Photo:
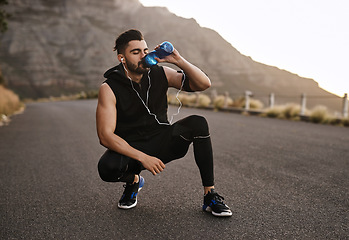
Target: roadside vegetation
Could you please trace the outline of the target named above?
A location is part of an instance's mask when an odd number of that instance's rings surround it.
[[[253,114],[263,117],[275,118],[296,121],[306,121],[318,124],[326,124],[349,127],[349,118],[340,118],[333,116],[325,106],[317,106],[312,109],[307,109],[303,117],[300,113],[301,109],[300,105],[294,103],[290,103],[283,105],[277,105],[272,108],[265,108],[262,102],[256,99],[250,98],[250,110],[256,112]],[[221,95],[216,96],[213,100],[207,95],[201,93],[192,94],[182,93],[177,96],[183,106],[211,109],[217,111],[224,110],[228,110],[240,112],[247,114],[249,114],[244,111],[246,102],[245,98],[241,97],[235,100],[227,96]],[[169,104],[178,105],[179,102],[174,94],[169,94]]]
[[[5,123],[5,124],[9,121],[9,117],[14,114],[21,111],[24,107],[24,105],[20,100],[18,96],[12,91],[6,88],[2,85],[0,85],[0,125]]]
[[[256,99],[250,98],[250,110],[254,112],[253,114],[263,117],[275,118],[296,121],[306,121],[318,124],[325,124],[349,127],[349,118],[340,118],[333,116],[325,106],[317,106],[312,109],[307,109],[303,117],[300,113],[301,110],[300,105],[293,103],[282,105],[276,105],[272,108],[265,108],[262,102]],[[248,115],[248,112],[244,111],[246,102],[245,97],[240,97],[235,100],[227,96],[221,95],[216,96],[213,100],[207,95],[200,93],[181,93],[177,95],[175,94],[169,94],[168,97],[169,104],[178,106],[180,103],[186,107],[202,108],[217,111],[229,111],[240,112]],[[62,95],[58,97],[52,97],[33,100],[29,99],[24,99],[22,103],[19,97],[12,91],[0,85],[0,123],[8,120],[9,116],[24,109],[24,103],[33,102],[67,101],[85,99],[94,99],[98,98],[98,91],[83,91],[79,93],[71,95]]]
[[[26,103],[33,102],[43,102],[62,101],[70,101],[75,100],[90,99],[94,99],[98,98],[98,91],[96,90],[92,90],[90,91],[82,91],[78,93],[74,94],[66,95],[62,94],[61,96],[53,96],[45,98],[31,99],[26,99],[22,100]]]
[[[0,86],[0,114],[8,116],[13,114],[19,110],[23,105],[20,101],[19,97],[12,91],[8,89],[1,85]]]
[[[71,95],[62,95],[58,97],[54,97],[35,99],[24,99],[21,101],[20,97],[11,90],[0,84],[0,126],[6,124],[10,121],[10,117],[15,114],[22,112],[25,108],[25,103],[36,102],[42,102],[63,101],[67,101],[85,99],[94,99],[98,97],[98,91],[83,91],[79,93]]]

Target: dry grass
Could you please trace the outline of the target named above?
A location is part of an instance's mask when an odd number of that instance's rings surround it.
[[[300,105],[292,103],[290,103],[285,105],[283,110],[282,113],[282,117],[288,119],[295,120],[299,120],[299,117],[301,109]]]
[[[259,100],[251,98],[250,101],[250,109],[254,109],[259,110],[263,108],[264,106],[264,104]]]
[[[221,95],[218,96],[214,99],[213,104],[215,109],[223,109],[224,107],[228,107],[233,105],[233,100],[229,97],[226,98],[225,96]]]
[[[271,108],[264,109],[260,115],[260,116],[274,118],[293,120],[294,121],[307,120],[314,123],[330,124],[333,125],[349,127],[349,118],[341,119],[337,117],[332,116],[329,112],[327,108],[323,106],[317,106],[311,110],[305,110],[304,119],[300,115],[301,108],[299,104],[289,103],[284,105],[277,105]],[[207,95],[201,94],[193,94],[181,93],[178,97],[184,106],[197,107],[206,107],[213,106],[214,109],[219,110],[228,107],[245,108],[245,98],[243,97],[234,100],[229,97],[222,95],[217,96],[213,101]],[[261,110],[263,109],[263,103],[261,101],[250,98],[250,109]],[[169,95],[169,104],[176,105],[180,104],[175,97],[175,95]]]
[[[5,115],[5,116],[9,116],[20,110],[23,105],[20,100],[18,96],[12,91],[8,89],[7,90],[4,86],[0,85],[0,116]]]
[[[274,106],[274,107],[266,109],[265,113],[262,114],[262,116],[264,116],[272,118],[281,118],[283,110],[284,110],[284,107],[282,106]]]
[[[179,105],[181,101],[184,107],[185,106],[207,107],[211,104],[211,100],[207,95],[203,94],[193,94],[181,93],[178,95],[178,99],[176,98],[176,94],[169,94],[168,97],[169,104],[175,105]],[[180,102],[178,100],[179,98]]]
[[[251,98],[250,98],[249,102],[250,104],[249,108],[251,109],[258,110],[262,109],[264,107],[263,103],[259,100]],[[245,108],[246,102],[245,97],[240,97],[239,99],[235,100],[232,106],[234,107],[241,108]]]
[[[198,96],[197,103],[199,107],[206,107],[210,106],[211,102],[211,101],[210,97],[204,94],[199,94]]]
[[[296,104],[290,103],[289,104],[283,105],[278,105],[271,108],[266,109],[265,114],[264,112],[263,116],[274,118],[286,119],[295,120],[299,120],[300,110],[300,106]]]
[[[311,111],[310,116],[309,114],[310,120],[311,122],[316,123],[331,123],[333,118],[329,113],[327,108],[324,106],[315,106]]]
[[[343,119],[342,122],[343,126],[348,127],[349,127],[349,118],[345,118],[347,119]]]
[[[183,94],[183,93],[178,95],[178,98],[184,106],[190,106],[195,105],[195,104],[197,100],[197,96],[194,94]]]

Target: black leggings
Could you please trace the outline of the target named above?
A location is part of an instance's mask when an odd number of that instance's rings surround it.
[[[185,156],[191,143],[193,143],[194,154],[195,160],[200,172],[203,186],[214,186],[213,155],[211,141],[207,122],[205,118],[197,115],[192,115],[176,122],[170,126],[166,126],[162,132],[153,138],[146,141],[129,143],[133,147],[147,154],[158,158],[164,162],[165,164],[173,160],[181,158]],[[100,159],[98,165],[98,169],[101,179],[107,182],[123,182],[132,183],[134,179],[134,175],[139,173],[145,169],[139,161],[130,158],[113,151],[107,150]]]

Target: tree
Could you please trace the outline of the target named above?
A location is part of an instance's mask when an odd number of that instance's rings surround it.
[[[0,32],[2,33],[6,31],[7,29],[7,19],[9,16],[9,15],[6,11],[2,9],[3,6],[8,4],[8,1],[6,0],[0,0]]]
[[[6,11],[2,9],[3,6],[8,4],[8,1],[6,0],[0,0],[0,32],[3,33],[7,30],[7,19],[9,16],[9,15]],[[3,77],[0,68],[0,85],[4,85],[5,83],[5,81]]]

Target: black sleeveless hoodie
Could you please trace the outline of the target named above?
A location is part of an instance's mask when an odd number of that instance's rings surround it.
[[[104,77],[108,79],[105,81],[110,87],[114,93],[116,98],[117,119],[116,128],[114,133],[129,142],[134,141],[146,140],[157,134],[163,128],[167,125],[161,125],[156,121],[155,117],[150,114],[144,104],[147,106],[151,113],[156,115],[157,119],[162,123],[168,123],[167,114],[168,105],[167,98],[168,82],[164,71],[162,67],[156,65],[152,67],[148,78],[148,73],[145,73],[142,78],[140,84],[132,81],[126,76],[122,63],[108,70],[104,73]]]

